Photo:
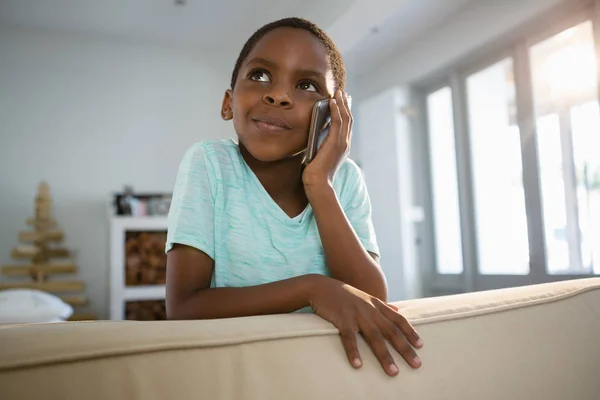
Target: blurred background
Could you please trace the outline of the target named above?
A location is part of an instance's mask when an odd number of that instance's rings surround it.
[[[164,234],[170,195],[182,153],[196,141],[234,137],[232,125],[221,120],[220,107],[236,57],[247,38],[263,24],[287,16],[306,17],[328,31],[344,55],[356,121],[351,156],[362,167],[373,204],[373,218],[382,254],[381,263],[388,279],[391,301],[587,277],[600,274],[600,128],[598,62],[600,55],[600,0],[332,0],[328,1],[254,0],[1,0],[0,5],[0,259],[0,288],[30,287],[54,293],[76,308],[78,319],[159,319],[164,317]],[[52,226],[44,212],[49,208],[56,225]]]

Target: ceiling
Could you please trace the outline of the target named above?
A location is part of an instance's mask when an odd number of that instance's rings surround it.
[[[322,26],[330,26],[355,0],[331,0],[324,2],[317,0],[212,0],[183,0],[184,5],[176,5],[174,0],[0,0],[0,24],[48,29],[84,34],[108,35],[118,38],[182,46],[191,46],[207,49],[219,49],[223,47],[237,46],[263,24],[285,16],[299,16],[312,19],[316,23]]]
[[[190,46],[204,50],[228,53],[237,52],[249,35],[263,24],[285,16],[297,16],[307,18],[323,28],[330,34],[342,51],[349,68],[354,74],[366,72],[370,67],[381,63],[455,11],[469,0],[248,0],[0,0],[0,26],[34,28],[76,34],[99,35],[116,39],[146,42],[170,46]],[[182,1],[184,5],[176,5],[176,1]]]
[[[344,54],[345,61],[348,65],[352,65],[354,75],[368,73],[370,69],[380,65],[388,59],[401,53],[403,48],[413,45],[419,38],[445,19],[473,0],[405,0],[395,2],[396,6],[388,12],[380,22],[371,27],[368,32],[359,39],[349,51]]]

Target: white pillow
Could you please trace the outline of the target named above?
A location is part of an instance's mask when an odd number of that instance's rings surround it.
[[[0,324],[33,323],[63,321],[69,318],[73,313],[73,308],[58,297],[49,293],[37,290],[27,289],[10,289],[6,290],[0,290]]]

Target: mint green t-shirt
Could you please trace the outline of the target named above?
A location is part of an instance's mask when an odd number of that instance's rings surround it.
[[[328,275],[324,252],[310,203],[301,214],[293,218],[289,217],[270,196],[242,157],[237,143],[231,140],[197,142],[186,151],[177,174],[168,220],[166,252],[176,243],[187,245],[201,250],[214,260],[214,270],[210,287],[237,287],[258,285],[311,273]],[[365,249],[370,252],[379,254],[371,218],[371,205],[366,186],[359,168],[353,161],[346,159],[335,175],[334,190],[347,217]]]

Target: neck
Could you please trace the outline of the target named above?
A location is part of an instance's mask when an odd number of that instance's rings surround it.
[[[240,150],[243,158],[254,173],[270,196],[275,199],[289,196],[293,196],[304,193],[302,178],[303,167],[302,162],[304,155],[301,154],[287,159],[269,162],[261,161],[253,157],[243,145],[239,143]]]

